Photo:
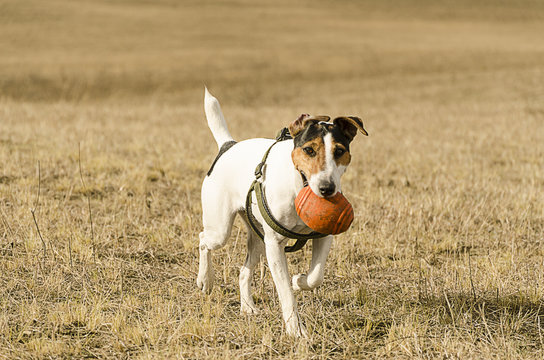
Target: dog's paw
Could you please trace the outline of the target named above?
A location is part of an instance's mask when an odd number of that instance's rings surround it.
[[[256,307],[254,304],[250,304],[246,302],[242,302],[240,311],[242,314],[246,314],[255,315],[259,314],[260,312]]]
[[[304,325],[303,325],[299,322],[295,322],[297,323],[288,323],[286,329],[288,335],[293,337],[300,338],[308,338],[308,334]]]
[[[196,281],[196,282],[199,289],[206,293],[210,293],[212,289],[213,285],[214,277],[212,272],[207,270],[206,274],[201,274],[200,271]]]
[[[292,277],[292,287],[294,291],[298,291],[305,290],[307,287],[307,276],[304,274],[297,274]]]

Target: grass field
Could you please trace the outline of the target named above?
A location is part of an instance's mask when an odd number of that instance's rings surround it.
[[[185,358],[189,359],[262,358],[339,358],[540,359],[544,357],[544,5],[542,1],[469,0],[305,1],[120,1],[0,1],[0,358]],[[354,206],[356,219],[350,230],[336,238],[328,262],[324,285],[313,292],[297,293],[298,306],[311,337],[299,341],[286,335],[275,290],[265,260],[254,278],[254,298],[262,314],[254,316],[239,315],[238,271],[245,257],[245,228],[237,220],[230,243],[215,256],[216,286],[210,295],[202,294],[195,286],[201,225],[200,184],[217,150],[205,121],[202,104],[204,83],[220,99],[234,138],[270,137],[301,113],[361,116],[371,136],[356,138],[352,148],[353,161],[343,179],[343,190]],[[311,248],[288,256],[292,274],[307,271]]]

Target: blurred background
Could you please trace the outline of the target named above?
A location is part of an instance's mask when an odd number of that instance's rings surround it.
[[[415,82],[457,82],[468,76],[473,80],[466,90],[476,95],[497,91],[488,88],[498,86],[518,90],[513,82],[522,77],[529,81],[539,76],[542,69],[544,2],[537,0],[467,0],[303,1],[201,1],[147,0],[45,1],[0,1],[0,97],[23,101],[92,101],[140,99],[188,104],[201,99],[201,90],[205,82],[211,89],[222,89],[221,97],[228,103],[238,102],[248,105],[264,104],[325,103],[341,93],[344,103],[363,100],[395,83],[394,90],[402,93],[403,99],[414,95],[403,91]],[[447,93],[450,101],[463,95]]]

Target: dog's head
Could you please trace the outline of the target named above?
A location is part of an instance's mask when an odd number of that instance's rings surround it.
[[[363,135],[368,135],[360,118],[351,116],[335,118],[331,123],[329,116],[311,116],[307,114],[303,114],[291,124],[288,128],[294,140],[294,148],[291,155],[295,167],[307,180],[309,185],[314,193],[322,197],[331,197],[341,190],[340,179],[351,160],[349,146],[359,130]]]

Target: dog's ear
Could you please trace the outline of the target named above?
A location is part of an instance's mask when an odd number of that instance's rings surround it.
[[[338,117],[333,120],[334,124],[339,126],[341,130],[347,138],[351,141],[356,135],[358,130],[367,137],[368,133],[364,128],[362,120],[358,117],[352,116],[341,116],[343,117]]]
[[[294,137],[304,129],[310,123],[317,123],[321,121],[325,121],[326,122],[330,120],[330,117],[321,115],[315,116],[311,116],[308,114],[302,114],[288,126],[289,131],[292,137]]]

